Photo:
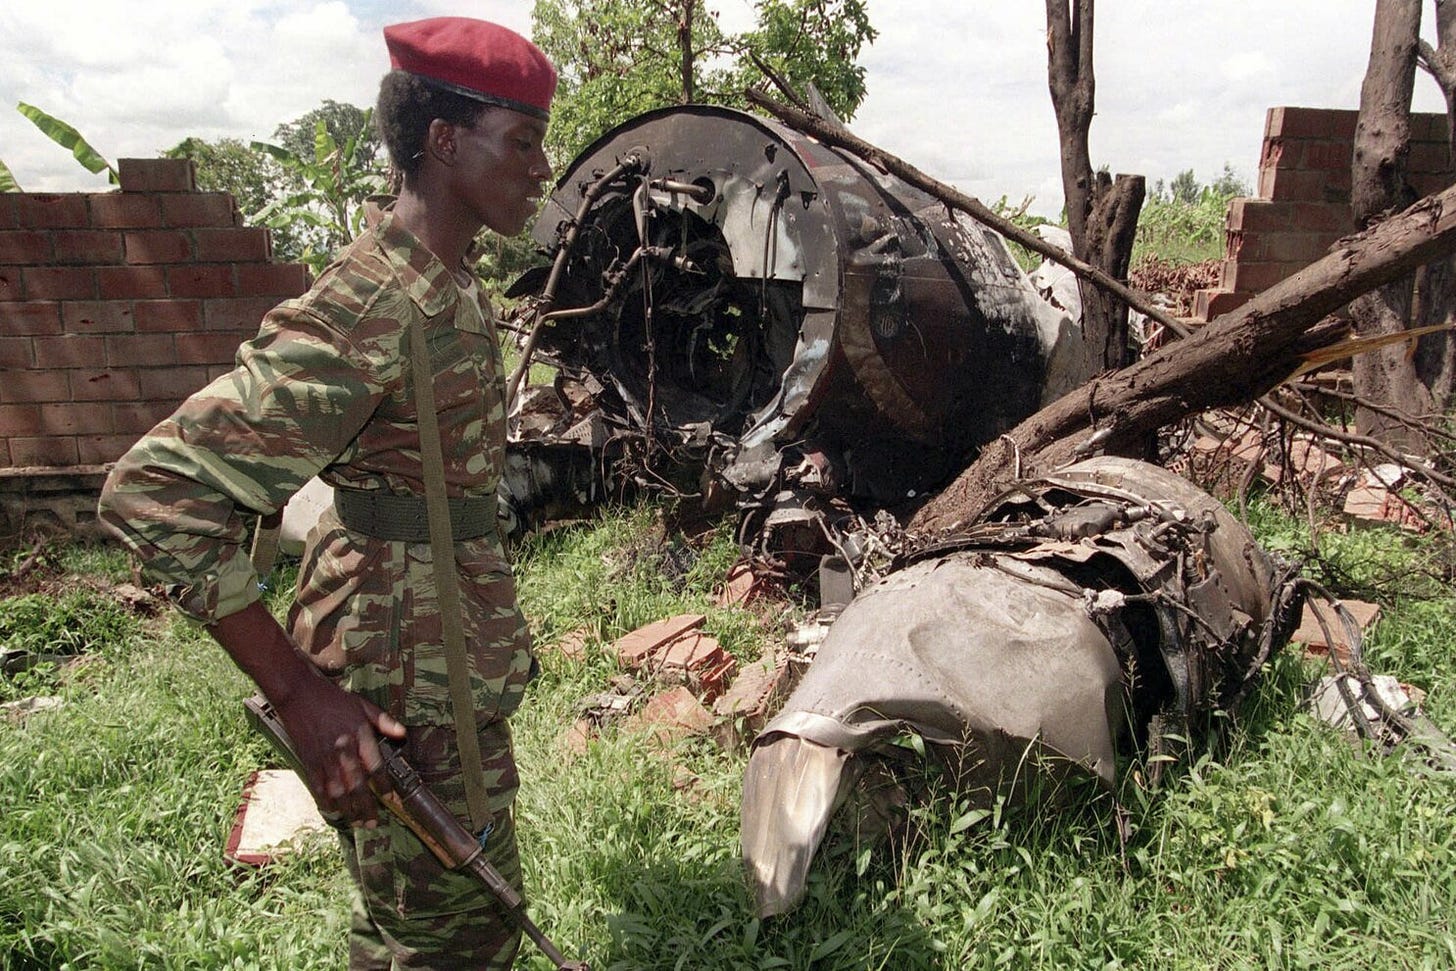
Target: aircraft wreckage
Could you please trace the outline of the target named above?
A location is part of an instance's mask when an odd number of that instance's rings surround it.
[[[799,900],[811,861],[836,810],[895,792],[904,750],[894,740],[913,732],[967,789],[990,797],[1077,775],[1110,789],[1122,764],[1200,735],[1216,712],[1232,708],[1288,634],[1303,589],[1217,501],[1164,468],[1117,458],[1091,458],[1044,478],[1017,484],[949,542],[927,547],[902,534],[890,510],[924,498],[961,470],[980,447],[1090,376],[1076,323],[1021,270],[999,235],[869,164],[774,122],[729,109],[690,105],[642,114],[601,137],[566,168],[532,232],[552,261],[512,285],[524,361],[513,376],[503,513],[519,533],[639,484],[695,493],[706,507],[740,509],[744,544],[785,554],[794,546],[819,568],[828,632],[798,686],[751,746],[742,803],[742,852],[760,914],[783,913]],[[550,385],[520,386],[532,360],[552,365]]]
[[[947,546],[904,546],[885,570],[868,570],[860,560],[895,531],[885,510],[941,487],[984,444],[1087,378],[1074,321],[1039,292],[997,234],[884,172],[776,123],[728,109],[694,106],[660,110],[630,120],[592,144],[562,175],[533,233],[553,260],[512,287],[530,331],[525,347],[556,368],[554,383],[514,396],[511,501],[523,526],[563,500],[589,501],[617,475],[661,481],[686,468],[705,494],[735,501],[759,546],[778,524],[812,521],[842,575],[858,576],[864,589],[847,594],[801,683],[751,746],[742,805],[742,851],[761,915],[783,912],[800,899],[810,863],[834,811],[894,773],[897,737],[914,732],[971,788],[990,797],[1033,768],[1042,779],[1080,773],[1111,788],[1121,761],[1198,734],[1214,710],[1232,705],[1287,635],[1294,587],[1236,520],[1192,484],[1154,465],[1098,457],[1015,489]],[[830,509],[880,510],[879,525]]]
[[[593,463],[547,448],[572,443],[593,448],[624,476],[660,475],[664,465],[704,473],[702,487],[731,496],[743,507],[772,502],[777,491],[799,487],[884,505],[923,493],[960,469],[975,450],[1087,376],[1064,363],[1076,335],[1067,316],[1041,299],[998,235],[911,186],[775,122],[721,107],[687,106],[642,114],[603,136],[567,167],[533,231],[554,262],[525,276],[509,292],[525,299],[519,317],[538,326],[529,347],[559,371],[553,386],[531,388],[515,398],[512,494],[522,520],[539,521],[538,508],[566,498],[568,482],[584,498]]]

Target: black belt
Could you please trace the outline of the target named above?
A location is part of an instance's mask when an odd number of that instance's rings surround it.
[[[334,506],[340,522],[350,530],[379,539],[421,543],[430,541],[426,499],[421,495],[401,495],[375,490],[336,488],[334,492]],[[495,497],[453,497],[448,499],[452,537],[457,542],[481,537],[494,532],[497,527],[498,505]]]

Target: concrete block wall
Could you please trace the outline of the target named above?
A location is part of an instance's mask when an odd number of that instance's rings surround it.
[[[0,193],[0,511],[13,531],[16,517],[44,507],[67,528],[84,515],[85,496],[73,514],[49,497],[66,495],[68,483],[91,483],[138,438],[191,393],[231,367],[238,344],[256,333],[262,315],[280,300],[304,292],[309,282],[306,265],[273,263],[268,230],[244,225],[230,194],[197,191],[192,162],[172,159],[122,159],[118,164],[120,190],[98,193]]]
[[[1193,317],[1204,322],[1234,309],[1262,291],[1288,277],[1324,255],[1336,240],[1354,231],[1350,202],[1353,144],[1358,111],[1275,106],[1267,112],[1256,197],[1232,200],[1226,222],[1226,253],[1219,286],[1195,293]],[[1407,180],[1419,196],[1442,190],[1456,179],[1448,157],[1447,124],[1444,114],[1412,114]]]

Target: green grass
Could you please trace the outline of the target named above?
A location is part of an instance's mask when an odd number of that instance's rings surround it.
[[[520,840],[535,920],[559,943],[601,969],[1318,968],[1447,968],[1455,966],[1456,828],[1449,824],[1454,782],[1421,775],[1400,758],[1370,758],[1300,711],[1306,671],[1293,654],[1277,659],[1230,742],[1177,771],[1153,794],[1130,782],[1119,793],[1131,835],[1122,845],[1108,796],[1057,813],[1007,806],[976,814],[933,775],[906,828],[890,841],[864,845],[838,825],[818,857],[803,906],[780,919],[755,920],[740,873],[737,818],[744,758],[692,739],[665,755],[644,739],[611,732],[576,756],[561,741],[583,698],[601,690],[614,669],[605,647],[623,632],[672,612],[697,611],[734,654],[747,660],[786,628],[799,607],[766,614],[713,606],[710,592],[737,554],[726,526],[688,553],[663,540],[652,510],[632,507],[530,540],[520,552],[521,599],[542,643],[543,672],[514,721],[521,767]],[[348,881],[326,842],[260,871],[230,866],[221,854],[246,775],[271,761],[264,743],[248,732],[239,703],[250,687],[204,634],[168,617],[133,624],[87,649],[87,663],[54,669],[40,686],[65,698],[65,707],[0,725],[0,968],[342,968]],[[1456,602],[1435,578],[1400,585],[1436,554],[1400,533],[1322,534],[1316,548],[1296,524],[1257,504],[1255,527],[1270,546],[1319,553],[1320,578],[1383,594],[1384,617],[1369,641],[1370,664],[1429,690],[1428,711],[1449,732],[1456,724],[1451,696]],[[124,580],[120,558],[87,554],[65,565]],[[586,657],[571,661],[549,646],[579,627],[590,636]],[[282,610],[289,578],[275,576],[271,604]],[[71,627],[103,624],[73,605]],[[528,946],[524,968],[548,967]]]

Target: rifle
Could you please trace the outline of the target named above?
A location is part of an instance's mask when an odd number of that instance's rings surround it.
[[[389,780],[388,785],[378,785],[371,780],[370,786],[379,802],[411,830],[447,869],[466,871],[477,876],[514,922],[554,964],[558,971],[590,971],[584,962],[569,962],[527,915],[522,897],[485,858],[482,846],[424,784],[417,773],[391,742],[380,737],[378,744]],[[287,733],[270,704],[259,694],[245,700],[244,705],[249,721],[272,745],[283,759],[306,781],[307,775]]]

